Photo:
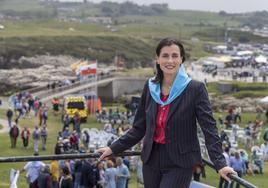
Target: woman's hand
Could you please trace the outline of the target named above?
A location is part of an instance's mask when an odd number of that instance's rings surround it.
[[[101,148],[97,150],[98,153],[102,153],[102,154],[99,159],[99,160],[103,160],[104,158],[109,156],[113,153],[110,147],[103,147],[105,148]]]
[[[231,182],[231,180],[228,176],[228,174],[232,174],[237,175],[237,172],[234,171],[233,168],[227,166],[222,168],[217,172],[220,174],[221,178],[222,177],[229,182]]]

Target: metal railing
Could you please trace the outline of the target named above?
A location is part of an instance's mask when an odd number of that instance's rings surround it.
[[[55,160],[74,159],[96,158],[97,158],[101,157],[99,153],[78,153],[76,154],[69,154],[53,155],[33,156],[26,156],[6,157],[0,157],[0,163],[20,162],[36,161]],[[236,175],[232,174],[231,173],[228,177],[234,181],[247,188],[257,188],[256,186],[241,178]],[[116,155],[117,156],[137,156],[141,154],[141,152],[137,151],[133,152],[133,151],[129,152],[124,152],[120,154]],[[214,165],[209,161],[203,158],[204,159],[202,159],[205,164],[214,169],[215,169]]]

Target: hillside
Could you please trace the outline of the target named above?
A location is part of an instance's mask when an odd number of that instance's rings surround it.
[[[7,68],[16,67],[17,61],[21,56],[31,57],[37,55],[70,55],[78,58],[89,59],[98,59],[99,62],[107,63],[111,63],[115,55],[120,55],[126,62],[127,67],[150,66],[154,56],[154,47],[157,41],[163,37],[172,36],[176,37],[183,41],[186,46],[188,54],[188,58],[195,59],[209,54],[202,49],[206,43],[215,42],[219,43],[224,41],[225,31],[227,27],[237,27],[244,23],[240,15],[234,15],[222,12],[218,13],[198,11],[174,10],[170,10],[166,4],[153,4],[149,6],[140,6],[132,2],[119,3],[103,2],[98,4],[90,3],[54,3],[35,0],[0,0],[0,24],[6,28],[0,31],[0,68]],[[242,34],[250,42],[266,42],[267,39],[253,36],[250,34],[238,32],[229,33],[233,37],[233,41],[240,41]],[[248,19],[251,15],[256,18],[266,13],[262,11],[262,14],[252,13],[245,14]],[[93,18],[104,18],[108,22],[98,21]],[[193,37],[198,39],[197,43],[192,41]]]

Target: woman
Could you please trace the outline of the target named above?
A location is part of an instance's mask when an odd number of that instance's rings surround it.
[[[133,127],[123,136],[112,144],[111,146],[99,149],[98,152],[102,153],[100,160],[112,154],[117,154],[131,147],[140,141],[144,137],[142,154],[144,183],[145,188],[160,187],[177,188],[179,184],[181,188],[188,187],[191,181],[193,167],[197,164],[200,164],[202,160],[197,135],[196,119],[197,119],[205,136],[207,148],[211,159],[220,175],[229,181],[227,174],[236,172],[231,168],[226,166],[225,158],[222,154],[221,143],[218,134],[215,120],[213,119],[212,112],[205,85],[197,81],[191,80],[186,73],[183,64],[185,60],[185,53],[183,45],[177,40],[172,38],[166,38],[161,40],[156,49],[156,64],[157,72],[155,77],[148,80],[145,85],[142,95],[140,104],[136,113]]]

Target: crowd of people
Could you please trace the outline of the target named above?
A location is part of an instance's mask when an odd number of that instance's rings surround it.
[[[116,158],[112,157],[105,161],[99,161],[95,159],[87,159],[79,160],[81,159],[71,160],[53,160],[48,164],[38,161],[28,162],[21,171],[21,173],[26,172],[26,178],[30,188],[128,188],[128,181],[130,177],[129,166],[129,161],[127,157],[123,158]]]
[[[223,154],[226,160],[226,163],[236,171],[239,177],[242,177],[243,175],[247,175],[264,174],[264,162],[268,160],[268,129],[264,130],[263,141],[260,135],[263,128],[263,122],[261,119],[262,111],[257,109],[255,120],[250,121],[244,126],[240,128],[242,118],[241,113],[241,107],[237,107],[233,108],[230,108],[224,120],[220,115],[218,121],[221,127],[220,136],[221,140],[223,144]],[[221,178],[219,183],[219,187],[227,188],[228,186],[233,187],[234,181],[230,184],[222,178]],[[265,114],[268,122],[267,110]],[[239,148],[239,144],[245,147],[243,148]],[[239,184],[235,185],[238,188]]]
[[[20,172],[26,171],[27,182],[31,188],[83,188],[88,187],[111,188],[123,188],[127,187],[130,176],[130,161],[128,157],[118,158],[112,157],[104,161],[99,161],[95,159],[73,160],[53,160],[49,165],[39,161],[35,162],[28,162]],[[225,118],[219,116],[218,122],[221,128],[220,137],[223,143],[223,149],[227,164],[235,170],[239,176],[248,175],[263,174],[264,161],[268,159],[268,128],[263,135],[264,142],[260,145],[256,145],[260,143],[259,135],[262,128],[261,112],[256,112],[256,119],[253,121],[249,121],[245,128],[240,128],[239,125],[242,121],[242,110],[240,106],[235,108],[230,108]],[[8,108],[6,115],[10,129],[9,133],[11,142],[11,148],[16,148],[17,144],[17,140],[21,137],[23,147],[27,149],[31,140],[33,141],[34,155],[39,155],[39,143],[40,141],[42,150],[46,150],[46,145],[48,137],[48,129],[47,125],[48,113],[49,108],[46,104],[42,104],[39,99],[33,99],[30,94],[18,94],[14,101],[14,109]],[[57,141],[54,150],[54,154],[75,153],[83,153],[89,151],[89,145],[91,141],[88,131],[81,131],[81,119],[79,113],[76,113],[74,117],[71,117],[64,111],[61,118],[62,128],[58,133]],[[96,113],[96,121],[103,123],[103,131],[116,135],[108,140],[106,146],[111,145],[115,138],[122,135],[129,130],[131,121],[133,121],[133,113],[130,111],[120,112],[118,108],[115,110],[104,108]],[[20,118],[24,118],[31,117],[31,113],[39,120],[38,125],[31,129],[26,126],[20,129],[18,125]],[[193,172],[193,179],[200,182],[200,175],[205,176],[204,166],[202,164],[195,166]],[[243,131],[245,136],[243,144],[245,148],[241,149],[234,144],[240,141],[239,136],[239,132]],[[53,115],[57,115],[60,107],[58,100],[53,99],[52,104]],[[228,182],[221,178],[219,183],[219,187],[229,187]],[[247,154],[249,149],[252,154]],[[268,120],[268,112],[265,113]]]

